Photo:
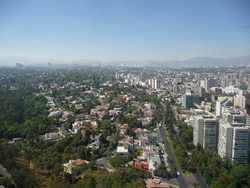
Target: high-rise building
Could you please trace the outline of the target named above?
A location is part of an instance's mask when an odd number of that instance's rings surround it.
[[[221,116],[222,110],[222,106],[233,106],[233,103],[226,97],[225,97],[217,101],[216,102],[216,116]]]
[[[246,98],[243,96],[238,94],[234,96],[234,106],[238,106],[243,109],[245,108]]]
[[[200,87],[204,88],[205,90],[206,84],[206,80],[200,80],[199,84],[200,82]]]
[[[197,95],[200,97],[202,97],[202,87],[199,86],[194,84],[194,85],[191,86],[191,91],[192,91]]]
[[[151,78],[147,81],[149,82],[149,85],[152,89],[152,79]]]
[[[227,79],[223,78],[221,81],[221,87],[224,87],[222,88],[227,87],[228,87],[228,83]]]
[[[217,150],[218,131],[219,127],[219,123],[218,119],[214,118],[212,117],[214,116],[207,115],[204,115],[200,116],[195,116],[194,118],[193,135],[193,139],[194,145],[198,146],[197,145],[199,142],[204,150],[205,149],[208,148]]]
[[[147,76],[145,72],[142,72],[141,75],[141,80],[144,81],[145,81]]]
[[[195,95],[194,95],[187,94],[183,95],[182,99],[182,103],[185,108],[190,108],[194,106],[194,104],[196,97]]]
[[[178,85],[174,85],[173,88],[173,92],[175,93],[179,93],[180,89]]]
[[[152,83],[151,88],[154,89],[155,87],[155,81],[156,80],[152,79]]]
[[[231,122],[244,123],[245,125],[250,127],[250,116],[248,114],[246,109],[236,108],[238,107],[232,106],[223,106],[222,111],[222,115],[221,122],[224,123]]]
[[[51,62],[48,62],[48,67],[51,68]]]
[[[206,81],[206,85],[205,89],[207,92],[210,88],[214,87],[217,87],[217,80],[211,78],[207,78]]]
[[[218,153],[223,159],[223,157],[227,157],[231,162],[236,161],[240,163],[238,164],[246,164],[247,161],[249,156],[249,127],[244,124],[240,123],[236,123],[235,122],[231,123],[221,123],[220,126],[219,130],[218,149]]]
[[[23,68],[23,64],[17,63],[16,64],[16,68]]]
[[[242,112],[236,109],[237,108],[231,108],[233,109],[229,108],[225,107],[225,109],[224,107],[222,111],[221,122],[224,123],[229,123],[233,122],[242,123],[246,124],[246,115]]]
[[[250,77],[248,80],[248,89],[250,89]]]
[[[183,76],[179,74],[175,76],[175,81],[176,83],[180,83],[183,84]]]
[[[119,73],[116,73],[115,75],[115,79],[119,79],[120,76]]]
[[[160,87],[160,80],[156,79],[154,79],[155,84],[154,85],[154,89],[159,89]]]

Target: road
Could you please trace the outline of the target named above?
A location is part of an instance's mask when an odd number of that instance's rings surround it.
[[[208,188],[208,187],[205,181],[201,175],[198,171],[196,167],[192,161],[191,157],[187,154],[187,151],[178,135],[178,132],[176,131],[174,126],[172,124],[174,131],[175,129],[174,134],[174,135],[180,142],[182,147],[185,151],[186,156],[189,158],[193,165],[194,170],[193,174],[197,182],[200,186],[200,187],[204,188]],[[172,111],[172,117],[173,115],[173,109]],[[165,108],[164,105],[163,107]]]
[[[174,169],[175,167],[176,171],[180,172],[180,174],[177,178],[179,182],[180,188],[188,188],[187,184],[183,175],[181,172],[181,171],[176,161],[173,153],[169,143],[167,139],[167,137],[164,131],[164,129],[162,125],[160,128],[159,126],[160,134],[160,135],[162,139],[165,146],[165,149],[170,159],[174,164]],[[165,114],[165,110],[166,110],[164,105],[162,105],[163,110],[163,114]],[[164,126],[164,121],[163,124]],[[164,119],[164,116],[163,117]]]
[[[116,171],[115,170],[115,168],[110,165],[108,159],[106,158],[100,158],[102,159],[97,159],[96,164],[99,165],[100,165],[104,167],[110,172]]]
[[[11,179],[10,175],[5,171],[2,165],[0,165],[0,178],[6,177],[10,177],[8,178]],[[11,182],[11,186],[9,187],[15,188],[16,187],[12,179]]]
[[[191,157],[187,154],[187,151],[178,135],[178,132],[175,130],[174,134],[176,138],[180,141],[182,147],[185,151],[186,156],[189,158],[193,165],[194,170],[193,174],[197,182],[200,186],[200,187],[204,188],[208,188],[208,187],[205,181],[201,175],[198,171],[196,167],[192,161]]]

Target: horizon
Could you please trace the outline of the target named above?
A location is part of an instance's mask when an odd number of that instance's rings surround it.
[[[2,1],[0,8],[0,16],[4,18],[0,22],[0,43],[5,45],[0,45],[0,57],[14,57],[33,59],[40,59],[40,61],[61,61],[65,62],[80,61],[99,61],[103,62],[128,61],[136,61],[140,62],[152,60],[157,62],[168,61],[182,61],[198,57],[220,58],[225,59],[246,56],[250,55],[249,51],[250,47],[250,23],[249,21],[250,13],[246,7],[250,7],[250,1],[244,0],[235,1],[231,0],[226,2],[213,0],[208,2],[200,2],[193,0],[187,2],[183,0],[177,2],[167,1],[125,1],[121,2],[113,1],[81,1],[77,0],[73,3],[67,0],[57,1]]]

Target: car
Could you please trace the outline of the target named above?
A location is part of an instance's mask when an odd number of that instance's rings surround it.
[[[180,174],[177,170],[177,174],[179,177]]]
[[[170,180],[168,178],[164,178],[164,180]]]
[[[157,179],[160,177],[156,176],[153,178]]]

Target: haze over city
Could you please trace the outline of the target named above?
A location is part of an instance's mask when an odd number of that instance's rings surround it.
[[[128,61],[132,60],[137,61],[154,60],[159,61],[180,60],[184,60],[196,57],[227,58],[234,57],[238,57],[250,55],[250,13],[249,9],[250,5],[250,1],[244,0],[239,0],[219,1],[215,0],[205,1],[150,1],[146,0],[140,1],[79,1],[81,0],[69,1],[64,0],[58,1],[0,1],[0,44],[0,63],[5,65],[10,64],[14,65],[17,62],[23,63],[41,61],[57,61],[70,62],[80,60],[117,61]]]

